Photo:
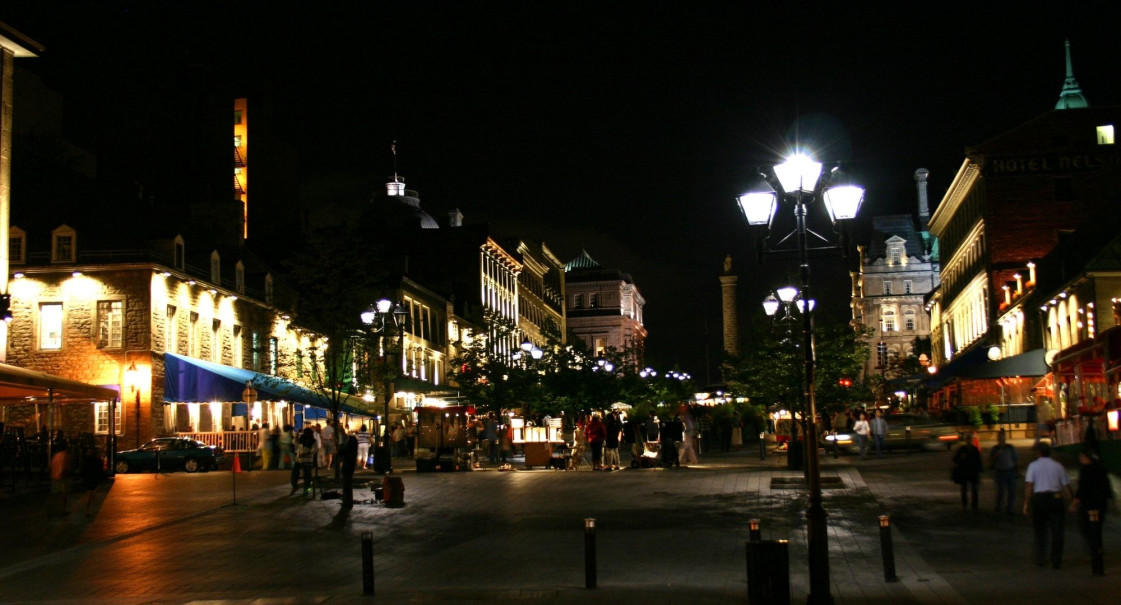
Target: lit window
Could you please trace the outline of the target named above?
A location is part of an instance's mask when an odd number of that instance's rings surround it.
[[[24,231],[16,227],[9,228],[9,262],[13,264],[22,264],[26,262],[26,240]]]
[[[885,310],[883,314],[883,332],[892,332],[896,331],[896,318],[893,310]]]
[[[188,333],[188,355],[195,358],[199,358],[199,320],[198,322],[199,316],[197,312],[190,312],[190,323]]]
[[[1112,125],[1097,126],[1097,141],[1099,145],[1111,145],[1115,144],[1114,126]]]
[[[41,303],[39,309],[39,350],[61,350],[63,343],[63,303]]]
[[[251,335],[252,370],[257,371],[261,371],[261,352],[262,352],[259,333],[257,331],[253,331]]]
[[[239,135],[235,135],[234,138],[234,146],[239,148],[242,144],[242,137]]]
[[[95,434],[108,434],[109,430],[109,414],[110,404],[107,402],[94,402],[95,406]],[[121,417],[122,406],[119,404],[114,407],[114,412],[115,420],[114,424],[116,434],[120,435],[123,434],[123,429]]]
[[[177,313],[177,308],[172,305],[168,305],[166,310],[165,341],[165,352],[178,353],[178,336]]]
[[[902,253],[901,249],[897,247],[893,247],[890,251],[890,265],[897,265],[901,264]]]
[[[63,225],[52,232],[52,262],[75,262],[76,249],[76,232],[67,226]]]
[[[914,331],[916,328],[916,319],[914,311],[907,311],[905,315],[905,330],[910,331]]]
[[[109,348],[121,348],[123,344],[124,318],[123,309],[123,301],[99,301],[97,305],[98,311],[97,322],[98,320],[97,347],[102,349]]]
[[[593,354],[596,356],[600,356],[604,354],[606,349],[606,339],[602,337],[595,337],[594,341]]]
[[[278,348],[278,339],[274,337],[269,339],[269,374],[276,375],[278,372],[279,353]]]

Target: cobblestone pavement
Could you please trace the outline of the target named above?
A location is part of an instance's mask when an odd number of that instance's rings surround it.
[[[807,492],[779,454],[760,462],[757,451],[709,455],[701,464],[684,470],[626,470],[613,473],[534,471],[404,474],[406,506],[397,509],[361,502],[348,514],[340,513],[339,501],[289,496],[286,472],[122,475],[100,497],[96,517],[46,518],[40,491],[1,499],[0,603],[240,604],[530,601],[600,603],[746,603],[748,519],[761,519],[763,539],[788,539],[792,602],[804,602],[809,583],[804,521]],[[949,452],[925,452],[864,461],[822,454],[822,477],[836,479],[824,490],[828,521],[832,594],[837,603],[989,604],[1024,597],[1036,602],[1114,603],[1121,586],[1121,565],[1111,553],[1121,552],[1118,515],[1112,514],[1106,526],[1106,576],[1092,577],[1087,551],[1070,518],[1063,569],[1037,568],[1029,562],[1032,529],[1027,518],[994,513],[991,478],[982,482],[982,511],[961,511],[957,489],[949,480]],[[596,518],[597,589],[584,589],[584,518]],[[885,582],[878,519],[881,514],[891,515],[897,582]],[[372,532],[376,596],[362,595],[361,534]],[[367,473],[358,477],[359,485],[375,479]]]

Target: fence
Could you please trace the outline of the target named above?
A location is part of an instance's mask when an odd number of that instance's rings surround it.
[[[214,432],[183,432],[177,433],[178,436],[197,440],[206,444],[222,447],[227,452],[249,452],[256,451],[258,442],[258,431],[216,431]]]

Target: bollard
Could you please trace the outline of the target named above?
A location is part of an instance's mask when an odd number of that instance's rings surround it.
[[[891,532],[890,519],[890,515],[879,515],[881,547],[883,559],[884,577],[885,581],[890,582],[894,582],[898,580],[895,570],[893,547]]]
[[[747,572],[748,604],[753,605],[790,605],[790,589],[788,543],[785,539],[772,541],[746,542],[747,558]]]
[[[760,454],[760,460],[766,460],[766,443],[765,432],[759,432]]]
[[[749,519],[749,540],[752,542],[760,542],[761,540],[760,519]]]
[[[372,532],[362,532],[361,537],[362,563],[363,595],[374,595],[373,544]]]
[[[1101,516],[1098,510],[1087,510],[1089,525],[1089,538],[1091,554],[1092,575],[1104,575],[1103,545],[1102,536]]]
[[[595,535],[595,518],[585,518],[584,522],[585,532],[585,580],[586,588],[596,588],[596,558]]]
[[[905,451],[908,456],[911,452],[911,427],[907,426],[905,429]]]
[[[833,443],[833,457],[835,460],[839,458],[839,449],[838,436],[838,432],[834,430],[833,433],[834,438]]]

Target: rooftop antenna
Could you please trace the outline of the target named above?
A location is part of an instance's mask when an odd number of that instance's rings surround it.
[[[393,158],[393,180],[386,184],[387,196],[405,196],[405,186],[397,172],[397,158],[396,141],[394,140],[391,144],[391,151]]]

